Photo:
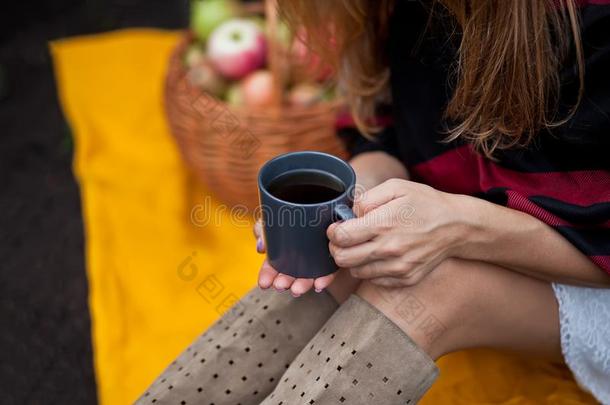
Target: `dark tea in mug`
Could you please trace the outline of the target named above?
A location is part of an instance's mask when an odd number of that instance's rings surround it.
[[[298,169],[288,171],[279,175],[269,183],[268,190],[272,195],[281,200],[292,203],[299,204],[315,204],[333,200],[345,192],[345,186],[341,180],[332,174],[313,169]]]

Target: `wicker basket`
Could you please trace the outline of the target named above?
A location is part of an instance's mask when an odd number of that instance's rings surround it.
[[[322,102],[306,107],[293,107],[282,105],[282,89],[287,60],[273,41],[269,40],[268,53],[268,66],[274,78],[274,107],[264,109],[236,108],[192,86],[186,78],[186,70],[182,62],[182,56],[192,37],[188,32],[174,51],[170,59],[165,88],[165,106],[171,130],[176,139],[183,157],[199,178],[220,200],[232,206],[239,204],[252,209],[258,205],[257,186],[257,174],[260,167],[268,160],[282,153],[301,150],[318,150],[344,158],[347,152],[335,132],[335,119],[340,102]],[[265,4],[268,26],[271,31],[277,25],[274,2],[269,0]]]

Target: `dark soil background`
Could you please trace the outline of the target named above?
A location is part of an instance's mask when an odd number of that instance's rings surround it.
[[[84,260],[84,240],[79,191],[71,169],[73,149],[70,129],[63,116],[58,101],[47,43],[50,39],[136,26],[175,28],[187,26],[188,0],[45,0],[41,1],[4,1],[0,14],[0,403],[4,405],[21,404],[93,404],[97,403],[93,368],[87,284]]]

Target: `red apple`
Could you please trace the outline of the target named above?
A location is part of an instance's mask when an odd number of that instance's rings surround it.
[[[244,104],[248,106],[262,107],[271,105],[273,102],[273,78],[271,72],[264,70],[259,70],[247,76],[241,84],[241,87]]]
[[[265,35],[257,22],[245,19],[233,19],[223,23],[213,31],[207,43],[208,55],[213,64],[220,73],[227,78],[235,80],[239,79],[245,76],[249,73],[263,66],[265,62],[266,46]]]
[[[295,60],[295,64],[305,78],[321,81],[325,81],[331,77],[333,73],[332,67],[328,64],[322,61],[319,55],[311,51],[303,41],[305,37],[301,32],[301,35],[297,35],[294,39],[292,47],[292,54]]]

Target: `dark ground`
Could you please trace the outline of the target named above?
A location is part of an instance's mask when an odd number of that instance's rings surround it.
[[[0,404],[93,404],[97,403],[93,370],[89,312],[87,302],[87,285],[83,251],[84,243],[79,191],[71,170],[72,142],[70,131],[59,107],[47,43],[49,39],[134,26],[174,28],[186,26],[187,17],[187,0],[46,0],[29,2],[5,2],[0,13]]]

